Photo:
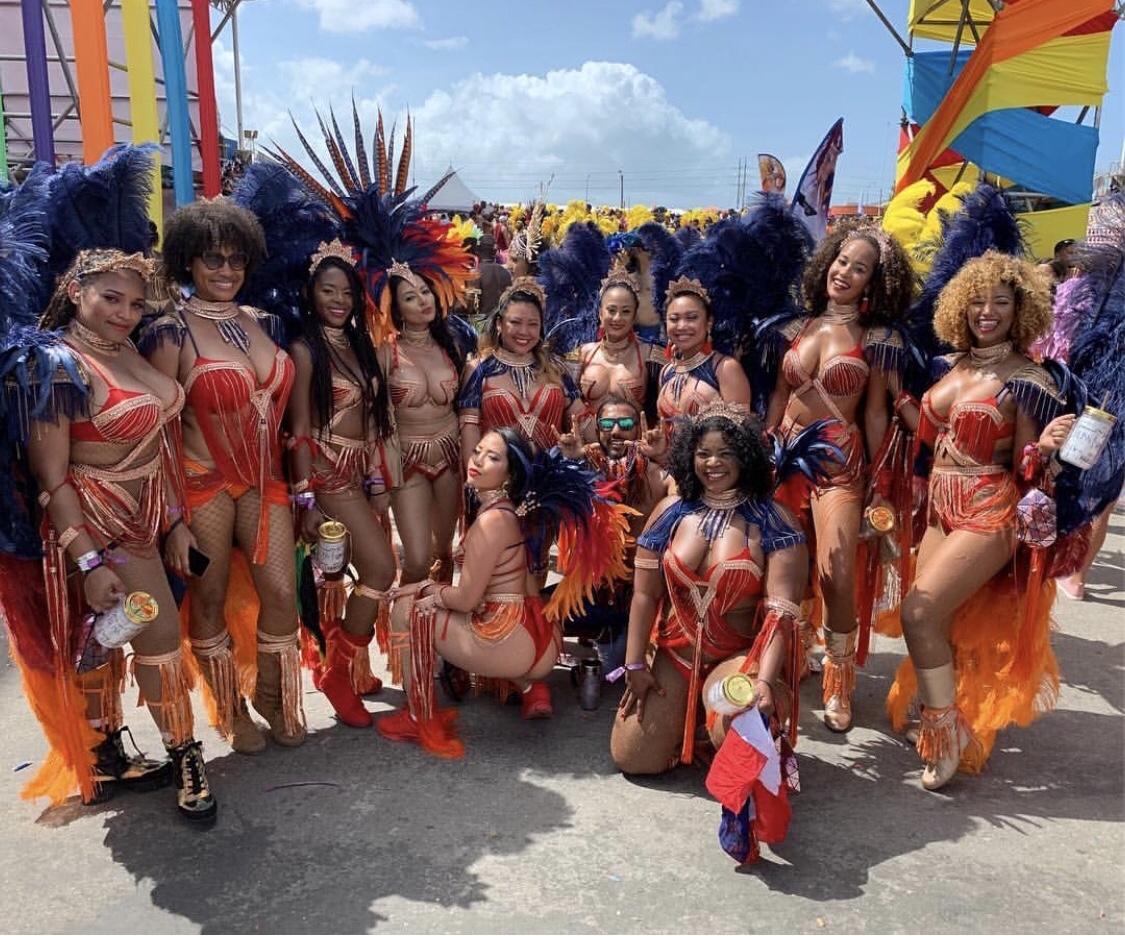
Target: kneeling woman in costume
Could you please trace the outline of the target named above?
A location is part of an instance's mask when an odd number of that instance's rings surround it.
[[[758,427],[740,408],[719,403],[705,409],[674,434],[666,466],[680,493],[658,504],[638,541],[624,670],[627,684],[611,734],[611,754],[623,773],[658,774],[694,757],[705,680],[742,670],[755,678],[759,710],[772,719],[777,734],[786,727],[795,735],[795,629],[807,574],[805,539],[789,513],[769,501],[775,474]],[[709,713],[706,720],[713,739],[721,742],[722,732]]]
[[[544,679],[556,663],[563,642],[559,621],[592,576],[621,575],[626,518],[593,496],[594,475],[554,450],[534,456],[528,443],[517,432],[504,427],[486,433],[476,445],[467,465],[468,484],[478,507],[464,537],[461,575],[457,585],[441,585],[428,581],[401,589],[392,614],[392,653],[397,655],[408,706],[376,723],[380,735],[392,741],[418,741],[425,749],[442,757],[460,757],[464,747],[452,732],[452,711],[439,712],[434,703],[433,674],[436,656],[481,676],[516,681],[526,693],[535,680]],[[537,537],[562,524],[560,555],[571,588],[560,587],[546,610],[541,602],[534,562],[538,555]],[[581,547],[571,532],[581,526]]]
[[[395,560],[386,530],[379,519],[388,515],[388,492],[399,484],[400,467],[390,397],[385,376],[389,354],[381,362],[363,321],[366,293],[349,248],[336,239],[313,255],[302,310],[303,337],[290,348],[297,374],[288,410],[293,439],[290,444],[294,496],[300,506],[300,531],[308,542],[316,542],[318,526],[328,519],[344,523],[350,534],[350,560],[360,577],[343,605],[343,580],[321,585],[321,625],[325,636],[327,660],[318,682],[342,722],[353,727],[371,727],[372,720],[359,695],[381,689],[381,682],[370,673],[368,653],[383,592],[394,582]]]
[[[1049,373],[1026,356],[1025,349],[1051,325],[1051,300],[1048,288],[1030,263],[992,251],[966,264],[942,291],[935,310],[934,333],[958,351],[946,359],[950,370],[923,396],[920,411],[911,405],[902,410],[908,422],[918,420],[917,439],[932,458],[927,506],[928,526],[918,549],[914,582],[900,608],[909,657],[900,668],[887,704],[897,728],[903,728],[916,685],[923,715],[917,746],[924,762],[922,785],[932,791],[946,784],[958,769],[975,773],[983,767],[998,731],[1010,723],[1025,725],[1055,702],[1059,673],[1049,640],[1049,614],[1054,584],[1030,573],[1022,551],[1017,552],[1017,511],[1021,481],[1042,477],[1044,463],[1060,448],[1075,417],[1061,414],[1063,402]]]
[[[19,409],[39,414],[27,429],[28,456],[47,515],[44,543],[48,626],[23,631],[19,606],[4,609],[13,633],[13,652],[24,673],[24,684],[50,740],[51,752],[24,796],[46,795],[61,803],[76,782],[85,802],[101,802],[118,789],[151,789],[175,780],[178,812],[190,821],[211,823],[218,809],[207,783],[199,744],[194,738],[189,683],[181,658],[179,617],[160,555],[162,533],[170,567],[186,574],[188,549],[196,544],[184,521],[179,414],[185,398],[179,385],[150,366],[127,339],[145,310],[145,285],[152,271],[151,260],[113,250],[82,251],[64,276],[39,328],[63,330],[58,344],[35,343],[26,356],[57,366],[57,373],[38,373],[38,381],[54,381],[64,373],[82,375],[85,402],[73,412],[45,416],[28,397]],[[116,610],[122,620],[150,620],[132,639],[132,672],[171,757],[173,766],[127,755],[123,749],[121,692],[125,677],[122,651],[101,648],[92,632],[78,629],[84,612],[104,613]],[[62,401],[66,391],[56,383],[50,397]],[[33,583],[9,581],[6,586],[31,590]]]

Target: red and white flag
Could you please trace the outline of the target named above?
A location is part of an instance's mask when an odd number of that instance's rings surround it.
[[[751,819],[753,831],[759,841],[776,844],[784,839],[791,816],[787,787],[782,781],[780,757],[774,740],[756,707],[737,716],[732,721],[723,743],[713,761],[706,780],[706,788],[730,812],[739,814],[749,797],[753,800]]]

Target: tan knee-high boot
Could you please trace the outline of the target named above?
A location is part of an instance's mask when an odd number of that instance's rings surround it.
[[[855,685],[855,648],[858,628],[844,634],[825,628],[826,652],[823,661],[823,683],[824,723],[831,731],[839,733],[848,731],[852,725],[851,695]]]
[[[921,723],[917,745],[917,749],[925,764],[922,776],[922,786],[928,790],[937,790],[950,781],[957,771],[962,751],[973,738],[955,703],[956,685],[954,666],[949,663],[936,668],[916,669],[919,698],[922,704]]]
[[[278,744],[288,747],[300,746],[306,740],[306,722],[303,708],[298,633],[294,631],[285,635],[272,635],[259,630],[257,634],[258,642],[258,674],[253,700],[254,707],[269,723],[271,735]]]
[[[236,752],[251,755],[261,753],[267,746],[262,732],[251,717],[240,692],[229,632],[225,630],[211,638],[200,639],[192,637],[190,643],[204,680],[211,695],[214,708],[214,727]]]

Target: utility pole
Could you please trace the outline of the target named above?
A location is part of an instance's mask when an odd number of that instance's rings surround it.
[[[620,187],[620,208],[623,210],[625,206],[624,193],[624,189],[623,170],[619,169]]]

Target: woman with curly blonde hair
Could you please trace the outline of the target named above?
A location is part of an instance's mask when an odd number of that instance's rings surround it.
[[[901,667],[888,702],[895,725],[903,726],[916,684],[922,719],[917,746],[924,762],[922,787],[934,791],[948,782],[957,770],[980,771],[999,729],[1012,722],[1025,724],[1052,703],[1057,689],[1057,667],[1049,645],[1049,602],[1029,593],[1026,570],[1016,561],[1018,539],[1028,539],[1017,521],[1022,482],[1036,479],[1064,441],[1075,416],[1061,415],[1064,403],[1049,373],[1026,355],[1026,348],[1051,326],[1050,289],[1029,262],[991,251],[966,263],[940,294],[934,316],[934,333],[956,351],[943,359],[949,370],[924,394],[919,408],[904,406],[902,416],[916,427],[920,466],[930,460],[926,531],[918,549],[914,582],[899,609],[910,658]]]

